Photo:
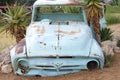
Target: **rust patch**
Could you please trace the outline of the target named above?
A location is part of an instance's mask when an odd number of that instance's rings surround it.
[[[76,30],[68,31],[58,30],[54,32],[61,33],[70,35],[74,35],[77,34],[81,32],[81,30]]]
[[[39,26],[35,25],[31,27],[34,28],[38,34],[39,34],[43,35],[46,31],[44,26]]]
[[[15,50],[16,54],[19,54],[23,52],[23,49],[26,44],[26,42],[25,38],[23,39],[15,46]]]
[[[44,26],[42,27],[38,27],[36,30],[37,33],[43,35],[46,31]]]
[[[34,28],[38,28],[40,26],[33,25],[35,26],[31,26]]]

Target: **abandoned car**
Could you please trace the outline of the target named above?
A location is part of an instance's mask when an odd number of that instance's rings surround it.
[[[75,72],[79,72],[80,70],[93,69],[102,69],[104,65],[104,56],[100,46],[94,37],[94,34],[90,26],[88,25],[86,16],[83,4],[84,4],[84,0],[37,0],[34,4],[33,6],[32,19],[26,33],[25,39],[21,40],[10,52],[12,65],[15,73],[19,75],[30,76],[36,76],[34,75],[41,76],[53,76],[71,73]]]

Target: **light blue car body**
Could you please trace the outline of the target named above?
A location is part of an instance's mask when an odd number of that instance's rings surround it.
[[[102,69],[104,65],[104,56],[100,46],[93,36],[93,32],[90,26],[88,26],[84,9],[84,6],[79,5],[77,4],[82,2],[71,2],[70,4],[69,0],[63,0],[63,2],[60,2],[60,0],[47,0],[41,1],[43,0],[39,0],[34,3],[33,8],[32,21],[27,30],[26,34],[25,39],[21,40],[10,52],[12,65],[15,73],[19,75],[29,76],[33,76],[37,75],[42,76],[53,76],[66,74],[71,73],[78,72],[81,70],[96,68],[98,68]],[[40,17],[34,15],[38,13],[36,13],[36,7],[56,5],[71,5],[71,3],[75,3],[71,6],[76,6],[81,8],[81,15],[77,14],[40,14]],[[41,18],[41,20],[40,20],[36,18]],[[82,16],[82,21],[81,19]]]

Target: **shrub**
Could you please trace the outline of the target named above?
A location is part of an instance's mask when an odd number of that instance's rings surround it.
[[[120,38],[117,42],[117,46],[120,47]]]
[[[113,33],[109,28],[105,28],[101,30],[101,41],[110,40],[112,40],[112,36],[113,38],[112,33]]]
[[[108,25],[120,23],[120,17],[108,15],[106,18],[106,20]]]
[[[111,63],[115,58],[115,56],[113,55],[105,55],[105,67],[109,67]]]
[[[23,39],[26,32],[26,26],[28,26],[28,20],[27,16],[31,13],[30,11],[26,11],[25,8],[25,4],[21,6],[19,6],[16,2],[13,7],[14,8],[9,7],[11,6],[7,4],[7,6],[6,13],[1,13],[2,20],[6,23],[1,27],[0,33],[5,32],[6,32],[7,35],[8,33],[12,35],[16,38],[16,42],[18,42],[22,39]]]

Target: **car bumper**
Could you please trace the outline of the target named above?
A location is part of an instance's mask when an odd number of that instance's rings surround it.
[[[99,67],[100,65],[99,61],[95,58],[87,58],[89,57],[85,58],[78,57],[66,58],[68,57],[64,58],[49,58],[33,57],[26,58],[20,57],[22,58],[15,59],[13,64],[14,70],[15,73],[19,75],[30,76],[54,76],[66,74],[70,73],[79,72],[79,71],[84,69],[88,69],[87,67],[87,63],[91,61],[96,61],[98,64]],[[19,63],[19,62],[23,62],[21,61],[26,62],[26,63],[27,64],[23,63],[29,67],[27,68],[20,68]],[[22,71],[23,70],[25,71]]]

